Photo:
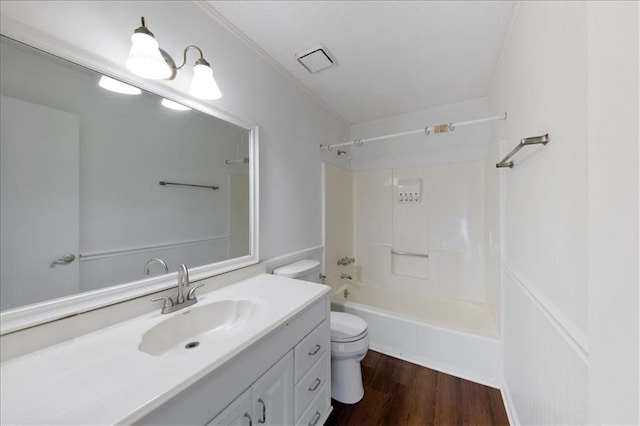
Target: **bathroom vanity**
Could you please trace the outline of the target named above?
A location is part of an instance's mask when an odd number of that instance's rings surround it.
[[[323,424],[330,412],[330,340],[328,287],[265,274],[260,275],[199,295],[197,304],[171,314],[162,315],[158,310],[49,348],[4,362],[1,368],[2,379],[0,420],[2,424],[199,424],[279,424]]]

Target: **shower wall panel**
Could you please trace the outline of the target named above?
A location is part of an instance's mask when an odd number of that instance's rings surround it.
[[[432,297],[442,297],[477,302],[484,302],[484,268],[485,260],[484,237],[484,163],[480,161],[433,165],[421,168],[391,169],[354,172],[353,176],[354,246],[355,257],[360,268],[359,281],[365,286],[388,287],[401,297],[410,296],[419,298]],[[422,199],[420,203],[400,205],[394,194],[393,187],[399,180],[417,178],[422,180]],[[392,250],[429,255],[429,259],[391,254]]]

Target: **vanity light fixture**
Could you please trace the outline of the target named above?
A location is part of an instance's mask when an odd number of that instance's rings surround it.
[[[137,95],[141,94],[141,89],[103,75],[99,80],[98,85],[103,88],[110,91],[122,94],[131,95]]]
[[[186,62],[187,50],[194,49],[199,52],[200,58],[196,60],[193,69],[194,75],[190,86],[189,93],[196,98],[208,100],[219,99],[222,95],[213,75],[210,65],[204,58],[201,49],[194,45],[187,46],[183,52],[183,63],[177,66],[169,54],[160,48],[153,34],[146,26],[144,17],[141,17],[141,27],[136,29],[131,37],[132,45],[125,66],[134,74],[144,78],[160,80],[173,80],[179,70],[185,66]]]
[[[191,108],[165,98],[163,98],[161,102],[162,106],[163,106],[170,109],[178,111],[186,111],[191,110]]]

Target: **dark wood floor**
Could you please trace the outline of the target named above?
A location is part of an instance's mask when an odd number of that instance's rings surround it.
[[[358,404],[348,405],[332,400],[334,410],[326,423],[328,426],[361,425],[508,425],[508,420],[499,390],[458,378],[378,353],[370,350],[362,363],[362,369],[365,392],[364,398]]]

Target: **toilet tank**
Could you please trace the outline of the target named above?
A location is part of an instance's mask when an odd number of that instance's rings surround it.
[[[303,260],[279,267],[273,270],[273,274],[275,275],[307,281],[319,283],[320,281],[319,275],[320,273],[320,262],[316,260],[308,259]]]

